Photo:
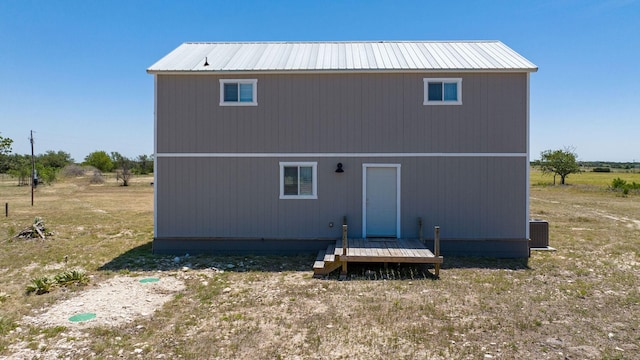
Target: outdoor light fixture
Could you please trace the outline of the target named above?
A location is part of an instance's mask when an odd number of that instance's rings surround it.
[[[342,173],[344,172],[343,168],[343,164],[342,163],[338,163],[337,165],[337,169],[334,171],[337,173]]]

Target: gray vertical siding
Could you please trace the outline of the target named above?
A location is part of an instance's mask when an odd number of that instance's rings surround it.
[[[258,106],[241,107],[219,106],[219,79],[234,76],[194,75],[158,75],[157,145],[159,153],[184,152],[305,152],[526,152],[526,74],[498,73],[494,74],[447,74],[446,77],[463,77],[463,106],[423,106],[423,77],[439,77],[434,74],[333,74],[237,76],[258,79]]]
[[[458,239],[524,239],[526,227],[526,195],[522,190],[522,185],[526,180],[526,160],[522,158],[307,158],[303,161],[318,161],[318,200],[279,200],[279,161],[296,161],[300,159],[282,158],[158,158],[158,227],[159,237],[281,238],[338,238],[340,234],[339,226],[343,216],[347,216],[349,224],[349,237],[362,237],[362,163],[401,163],[401,232],[403,237],[418,237],[417,217],[423,217],[427,230],[436,225],[441,226],[443,238]],[[335,173],[336,162],[343,162],[345,173]],[[332,228],[328,227],[330,222],[336,225]]]
[[[173,239],[174,243],[199,238],[246,239],[334,239],[339,237],[342,217],[348,216],[350,238],[362,237],[362,163],[401,163],[401,237],[418,237],[417,217],[424,218],[426,235],[434,225],[440,226],[443,238],[461,246],[449,245],[451,253],[504,256],[526,256],[527,156],[500,156],[496,153],[527,153],[527,77],[526,73],[466,74],[310,74],[238,76],[238,78],[258,78],[258,107],[219,107],[219,78],[237,78],[229,75],[157,75],[157,167],[156,240]],[[318,161],[318,200],[279,200],[279,161]],[[423,106],[423,81],[424,77],[463,77],[463,106]],[[274,155],[267,157],[214,157],[219,153],[492,153],[481,157],[458,156],[346,157],[291,157]],[[520,245],[500,251],[501,241],[517,241]],[[172,157],[183,153],[202,153],[200,157]],[[334,173],[338,161],[344,164],[344,174]],[[476,241],[478,246],[469,246],[469,241]]]

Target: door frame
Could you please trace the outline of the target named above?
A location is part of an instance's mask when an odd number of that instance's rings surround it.
[[[400,221],[401,217],[401,187],[400,189],[401,181],[401,164],[394,164],[384,163],[380,164],[372,163],[362,163],[363,172],[362,179],[363,179],[362,188],[362,234],[363,238],[367,238],[367,206],[366,202],[367,190],[367,168],[396,168],[396,238],[401,238],[401,225]]]

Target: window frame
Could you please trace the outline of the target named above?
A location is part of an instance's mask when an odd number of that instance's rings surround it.
[[[279,167],[280,179],[279,183],[280,193],[279,199],[317,199],[317,162],[279,162]],[[312,167],[312,195],[299,195],[299,181],[298,184],[298,195],[285,195],[284,191],[285,185],[285,175],[285,167],[298,167],[298,180],[300,176],[300,167]]]
[[[423,105],[462,105],[462,78],[424,78],[424,94]],[[429,100],[429,95],[428,91],[429,83],[442,83],[442,88],[443,100]],[[455,83],[457,92],[456,91],[457,100],[444,100],[444,83]]]
[[[258,106],[257,97],[257,79],[219,79],[220,95],[220,99],[219,106]],[[240,97],[239,92],[237,101],[225,101],[224,96],[224,88],[226,84],[238,84],[238,92],[240,91],[240,84],[252,84],[252,102],[246,102],[240,101]]]

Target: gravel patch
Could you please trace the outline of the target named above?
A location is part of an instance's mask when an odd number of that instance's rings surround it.
[[[76,327],[80,328],[96,326],[114,326],[133,321],[137,317],[148,316],[172,298],[173,294],[186,288],[183,281],[171,276],[160,277],[158,282],[139,282],[147,277],[132,277],[118,276],[85,291],[77,296],[53,305],[37,315],[25,317],[22,322],[39,326],[65,326],[69,328]],[[96,313],[95,318],[87,321],[73,322],[68,319],[77,314]]]

